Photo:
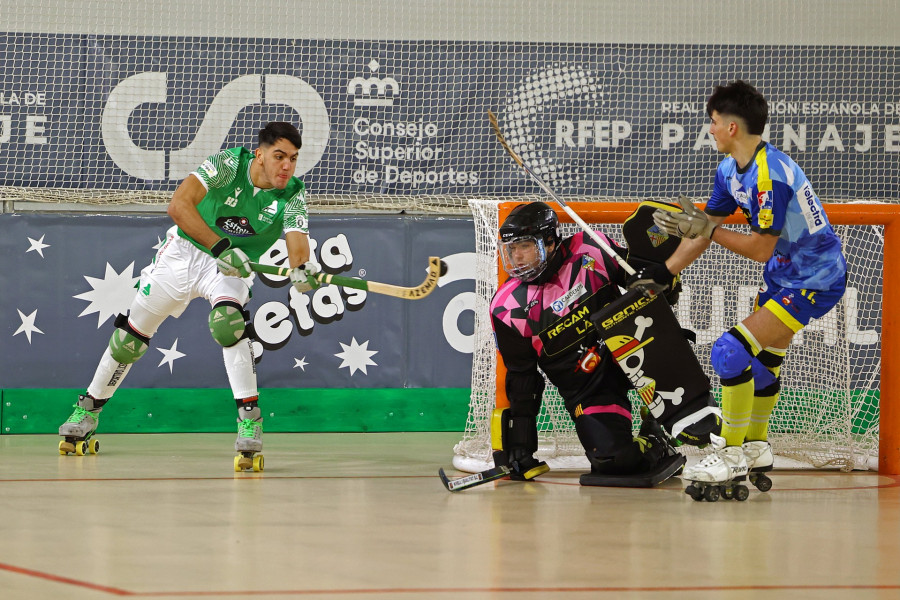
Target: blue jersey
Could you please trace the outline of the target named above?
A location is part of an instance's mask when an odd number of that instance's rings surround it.
[[[739,169],[734,158],[730,155],[719,164],[715,177],[714,190],[705,210],[709,215],[729,216],[739,207],[754,232],[779,236],[773,255],[766,264],[767,279],[785,288],[826,290],[845,279],[846,265],[841,243],[830,224],[819,200],[802,170],[791,158],[770,144],[762,142],[753,160],[743,170]]]

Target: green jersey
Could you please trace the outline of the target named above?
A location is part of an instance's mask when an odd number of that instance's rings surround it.
[[[304,183],[293,176],[284,190],[272,189],[266,190],[254,187],[250,177],[250,166],[255,154],[244,148],[225,149],[208,158],[193,174],[198,177],[207,189],[207,193],[197,207],[202,218],[213,231],[231,241],[231,246],[241,248],[252,261],[257,261],[285,231],[298,231],[308,235],[308,218]],[[208,249],[192,239],[178,227],[178,235],[190,241],[204,252],[209,253]]]

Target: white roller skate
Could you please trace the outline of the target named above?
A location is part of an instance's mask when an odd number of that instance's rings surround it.
[[[770,490],[772,486],[772,481],[765,473],[773,470],[774,459],[770,444],[766,441],[752,441],[750,442],[745,442],[742,447],[748,466],[749,473],[748,477],[751,483],[761,492],[766,492]]]
[[[82,405],[93,405],[87,402],[92,399],[82,395],[74,406],[75,410],[72,414],[59,428],[59,435],[66,439],[60,441],[58,446],[59,454],[64,456],[73,453],[81,457],[88,453],[95,454],[99,453],[99,440],[91,439],[99,424],[99,410],[95,411],[86,410]]]
[[[256,454],[262,451],[262,420],[248,418],[238,421],[238,434],[235,443],[235,450],[239,453],[234,460],[234,468],[235,472],[251,469],[256,472],[264,471],[264,459],[262,454]]]
[[[710,502],[715,502],[721,497],[743,501],[749,497],[749,489],[740,482],[745,481],[748,471],[748,466],[741,447],[737,446],[721,447],[690,468],[685,468],[682,474],[682,479],[690,482],[684,491],[693,499],[699,501],[705,499]],[[724,439],[714,436],[719,440],[724,444]]]

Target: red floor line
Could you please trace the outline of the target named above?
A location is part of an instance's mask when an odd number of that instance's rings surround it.
[[[122,589],[100,585],[48,573],[0,563],[0,570],[3,570],[40,579],[103,592],[119,596],[133,596],[133,593]]]

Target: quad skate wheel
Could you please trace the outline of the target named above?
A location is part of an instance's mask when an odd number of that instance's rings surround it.
[[[61,440],[58,447],[59,449],[59,454],[64,456],[75,452],[75,448],[73,444],[65,440]]]
[[[690,496],[693,500],[697,501],[701,501],[703,496],[702,491],[697,487],[692,484],[685,487],[685,493]]]
[[[726,500],[732,500],[735,496],[735,488],[724,487],[721,493],[721,497]]]
[[[99,453],[100,445],[99,440],[95,439],[88,440],[88,448],[90,453],[95,455]]]
[[[88,446],[87,442],[83,441],[79,441],[75,443],[75,451],[76,455],[80,456],[84,456],[88,451]]]
[[[239,455],[234,458],[234,466],[235,472],[240,472],[244,470],[249,469],[253,467],[253,460],[249,456]]]
[[[708,486],[703,493],[703,497],[709,502],[715,502],[719,500],[720,494],[720,489],[716,486]]]
[[[253,458],[252,467],[254,472],[260,472],[264,470],[264,459],[262,455],[258,455]]]
[[[759,474],[752,477],[751,481],[758,490],[762,492],[767,492],[771,489],[772,485],[772,481],[767,475],[763,474]]]
[[[748,499],[749,495],[749,490],[746,486],[741,484],[734,487],[733,492],[734,498],[738,501],[744,501]]]

